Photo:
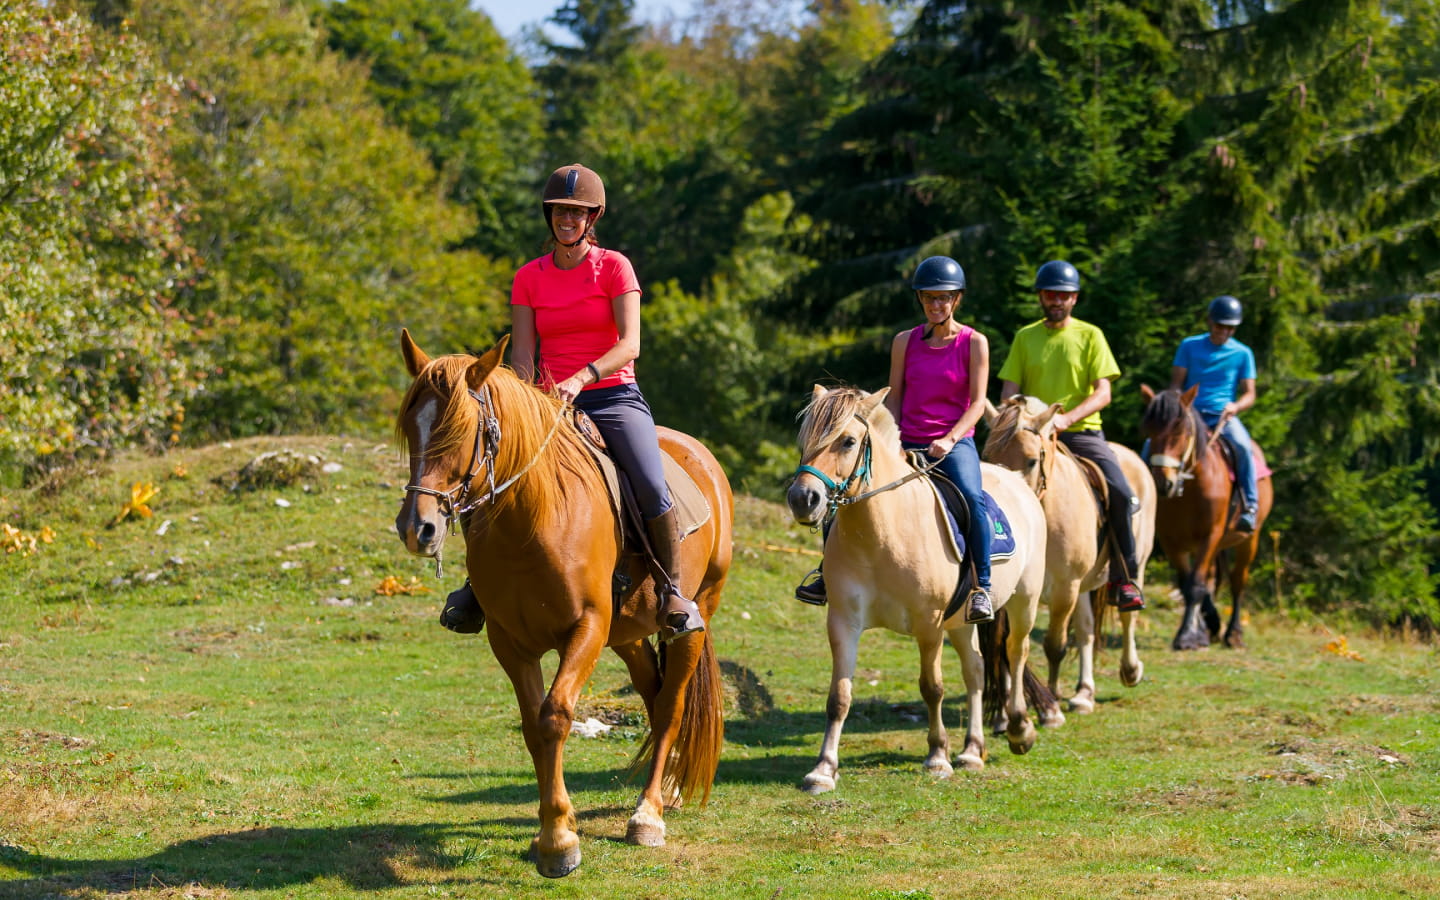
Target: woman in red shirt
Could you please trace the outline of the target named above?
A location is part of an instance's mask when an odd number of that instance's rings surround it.
[[[535,381],[589,415],[606,440],[610,454],[628,477],[664,575],[661,638],[666,641],[706,627],[695,602],[679,592],[680,525],[665,482],[654,418],[635,380],[634,362],[640,351],[640,287],[630,261],[620,253],[600,247],[592,229],[605,210],[605,187],[596,172],[574,163],[556,170],[547,181],[542,204],[550,234],[545,254],[525,264],[514,277],[511,305],[512,365],[521,378]],[[483,626],[483,615],[468,584],[449,599],[441,622],[455,631],[475,632]]]

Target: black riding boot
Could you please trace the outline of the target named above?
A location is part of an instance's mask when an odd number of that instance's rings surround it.
[[[703,631],[706,626],[697,604],[683,595],[678,587],[681,577],[680,554],[681,535],[676,507],[672,507],[657,517],[646,521],[646,525],[656,560],[663,569],[663,584],[658,592],[663,599],[663,606],[659,618],[661,640],[667,642],[687,633]]]
[[[440,624],[446,628],[457,633],[470,634],[478,633],[483,629],[485,622],[485,615],[474,593],[468,578],[461,587],[448,595],[440,616]]]
[[[480,633],[485,623],[485,616],[468,578],[459,589],[449,593],[441,612],[439,621],[442,626],[457,633],[466,634]],[[468,526],[471,516],[467,513],[460,516],[461,535],[468,539]]]

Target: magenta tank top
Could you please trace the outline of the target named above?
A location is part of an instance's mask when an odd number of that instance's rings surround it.
[[[970,386],[969,367],[973,329],[963,325],[954,340],[939,349],[929,346],[924,339],[925,325],[914,328],[907,343],[904,362],[904,388],[899,426],[902,441],[927,443],[946,434],[970,407]],[[973,430],[960,437],[973,437]]]

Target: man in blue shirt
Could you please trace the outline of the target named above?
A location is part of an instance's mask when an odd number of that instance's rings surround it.
[[[1232,337],[1242,320],[1242,303],[1232,296],[1222,295],[1211,301],[1207,313],[1208,333],[1192,336],[1182,341],[1174,357],[1170,387],[1183,391],[1198,385],[1194,407],[1208,425],[1229,440],[1236,449],[1236,472],[1244,507],[1237,523],[1238,531],[1253,532],[1256,526],[1257,502],[1256,476],[1251,453],[1251,437],[1237,416],[1253,406],[1256,398],[1256,368],[1252,350]]]

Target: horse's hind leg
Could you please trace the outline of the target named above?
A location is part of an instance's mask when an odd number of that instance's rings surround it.
[[[685,635],[665,647],[665,671],[661,677],[657,668],[659,691],[655,694],[651,716],[651,764],[647,780],[627,825],[626,842],[643,846],[659,847],[665,845],[666,827],[663,816],[667,800],[678,798],[678,787],[671,778],[667,781],[667,766],[680,729],[686,701],[686,690],[700,660],[708,635],[702,632]]]
[[[1232,649],[1244,649],[1242,606],[1242,600],[1248,581],[1249,569],[1258,552],[1259,532],[1258,528],[1244,543],[1236,547],[1229,574],[1229,581],[1233,608],[1224,637],[1224,645]]]
[[[813,795],[833,790],[838,779],[838,750],[841,734],[852,703],[853,675],[857,659],[860,629],[836,613],[832,604],[827,619],[827,629],[832,659],[832,678],[826,709],[827,725],[819,756],[814,767],[803,779],[801,788]]]

